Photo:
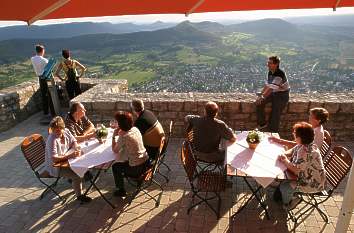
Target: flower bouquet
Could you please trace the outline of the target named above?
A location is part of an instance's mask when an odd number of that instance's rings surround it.
[[[260,132],[256,129],[257,130],[253,130],[248,133],[246,140],[248,144],[250,149],[255,149],[260,142],[261,140],[261,136]]]
[[[101,126],[96,129],[96,137],[101,144],[104,142],[107,137],[108,133],[108,129],[102,124]]]

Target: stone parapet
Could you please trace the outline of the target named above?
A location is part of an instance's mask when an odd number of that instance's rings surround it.
[[[144,101],[146,108],[151,110],[156,114],[166,131],[167,131],[170,120],[174,120],[174,128],[173,133],[174,137],[183,137],[185,128],[184,117],[189,114],[203,114],[204,110],[204,104],[208,101],[214,101],[219,105],[220,109],[219,118],[223,120],[231,127],[236,130],[247,130],[256,128],[256,115],[254,102],[256,98],[255,94],[247,93],[145,93],[131,93],[117,94],[100,92],[94,94],[78,96],[75,100],[80,101],[85,105],[89,116],[94,122],[103,122],[107,123],[112,118],[115,111],[120,110],[130,111],[130,101],[135,98],[140,98]],[[325,107],[330,113],[330,120],[324,127],[329,130],[334,139],[340,141],[354,140],[354,92],[349,93],[313,94],[291,94],[291,98],[282,115],[280,127],[280,135],[286,138],[290,138],[292,125],[298,121],[308,121],[308,113],[310,108],[317,107]],[[269,114],[270,108],[265,110]]]
[[[14,86],[0,90],[0,132],[4,131],[14,126],[19,122],[24,120],[33,114],[39,111],[41,107],[40,95],[38,91],[39,85],[37,78],[32,81],[28,81],[15,86]]]
[[[223,120],[231,127],[236,130],[247,130],[256,128],[256,116],[254,103],[256,96],[251,93],[167,93],[163,92],[157,93],[128,93],[128,84],[126,80],[81,79],[81,86],[85,92],[70,101],[80,101],[85,105],[89,117],[95,122],[103,122],[107,123],[112,118],[115,111],[120,110],[130,110],[130,103],[133,98],[141,98],[144,102],[147,109],[151,109],[156,114],[166,131],[167,131],[170,120],[174,121],[173,137],[183,137],[185,128],[184,117],[189,114],[196,114],[201,115],[204,111],[204,104],[208,101],[214,101],[219,105],[220,109],[219,118]],[[298,121],[307,121],[309,109],[315,107],[325,107],[330,113],[330,120],[325,126],[330,132],[334,139],[338,141],[347,141],[354,140],[354,92],[349,93],[313,94],[291,94],[290,101],[284,110],[281,120],[280,129],[281,136],[287,138],[291,138],[291,128],[294,123]],[[5,131],[34,113],[39,111],[41,107],[38,81],[36,77],[33,81],[26,82],[6,89],[0,90],[0,132]],[[269,114],[270,108],[265,110]]]
[[[0,133],[12,127],[18,123],[26,119],[33,114],[41,110],[41,99],[39,89],[38,77],[33,79],[33,80],[0,90]],[[81,81],[81,87],[84,93],[82,94],[83,98],[89,97],[90,99],[94,99],[95,93],[109,93],[126,92],[128,89],[128,85],[126,80],[111,80],[91,79],[83,78]],[[61,105],[67,106],[68,100],[61,101]],[[65,82],[62,82],[63,87],[65,88]],[[67,98],[66,93],[63,98]]]

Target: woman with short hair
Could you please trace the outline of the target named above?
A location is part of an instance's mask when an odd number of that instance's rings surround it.
[[[68,178],[72,180],[72,186],[75,192],[77,199],[82,202],[90,202],[92,198],[82,195],[81,191],[82,189],[82,183],[81,178],[68,167],[64,167],[58,168],[53,166],[53,163],[64,162],[71,158],[75,158],[81,156],[81,151],[74,136],[70,132],[68,129],[65,129],[65,124],[63,119],[59,116],[54,117],[50,123],[50,130],[51,132],[48,137],[46,144],[45,157],[46,169],[51,176],[56,177],[64,177]]]
[[[323,191],[325,187],[326,175],[319,149],[313,141],[314,139],[314,131],[310,123],[300,122],[293,125],[293,133],[296,144],[296,146],[279,156],[278,160],[285,165],[287,169],[297,177],[296,181],[285,181],[281,182],[279,189],[283,203],[290,208],[294,207],[298,203],[293,203],[294,193],[298,192],[309,193],[314,193]]]
[[[114,131],[112,139],[112,149],[116,156],[116,162],[112,165],[112,169],[115,183],[116,189],[114,193],[115,196],[126,196],[126,192],[124,186],[124,176],[134,177],[138,177],[142,175],[147,169],[149,165],[148,155],[145,148],[143,144],[142,136],[139,130],[135,127],[133,127],[133,122],[132,113],[120,111],[115,114],[115,118],[118,123],[118,127]],[[119,138],[116,141],[116,136]]]

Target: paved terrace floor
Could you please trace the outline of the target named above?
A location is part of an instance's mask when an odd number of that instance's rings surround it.
[[[173,139],[168,149],[167,161],[172,170],[169,174],[170,182],[164,186],[164,191],[159,208],[154,208],[154,202],[141,194],[127,207],[123,199],[112,196],[113,184],[113,179],[111,171],[102,174],[98,184],[109,199],[118,207],[113,211],[94,190],[88,195],[94,199],[91,203],[81,205],[74,200],[71,185],[62,179],[58,187],[62,195],[69,199],[66,204],[61,205],[58,199],[51,194],[46,195],[42,201],[38,199],[43,187],[37,180],[24,159],[20,151],[19,144],[25,136],[34,133],[40,133],[46,136],[46,127],[38,124],[39,113],[6,132],[0,134],[0,232],[125,232],[220,232],[261,233],[272,232],[289,232],[291,225],[286,222],[286,217],[282,208],[269,198],[268,202],[270,207],[271,219],[267,220],[260,207],[253,202],[233,220],[229,218],[238,208],[239,204],[233,204],[236,195],[242,195],[250,192],[239,179],[233,179],[233,186],[227,189],[222,195],[221,218],[217,221],[213,212],[205,204],[193,209],[188,216],[186,211],[191,199],[188,183],[178,157],[181,139]],[[344,184],[342,184],[337,193],[322,206],[330,217],[330,223],[326,225],[315,211],[297,228],[297,232],[333,232],[343,197]],[[352,217],[348,232],[354,232],[354,217]],[[353,151],[353,143],[341,143],[347,146]],[[156,194],[157,190],[151,189],[150,194]],[[270,188],[266,190],[270,194],[274,191]]]

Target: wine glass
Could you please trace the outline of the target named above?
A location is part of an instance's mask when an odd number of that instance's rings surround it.
[[[110,120],[110,126],[112,129],[116,129],[118,127],[118,123],[115,119],[111,119],[113,120]]]

